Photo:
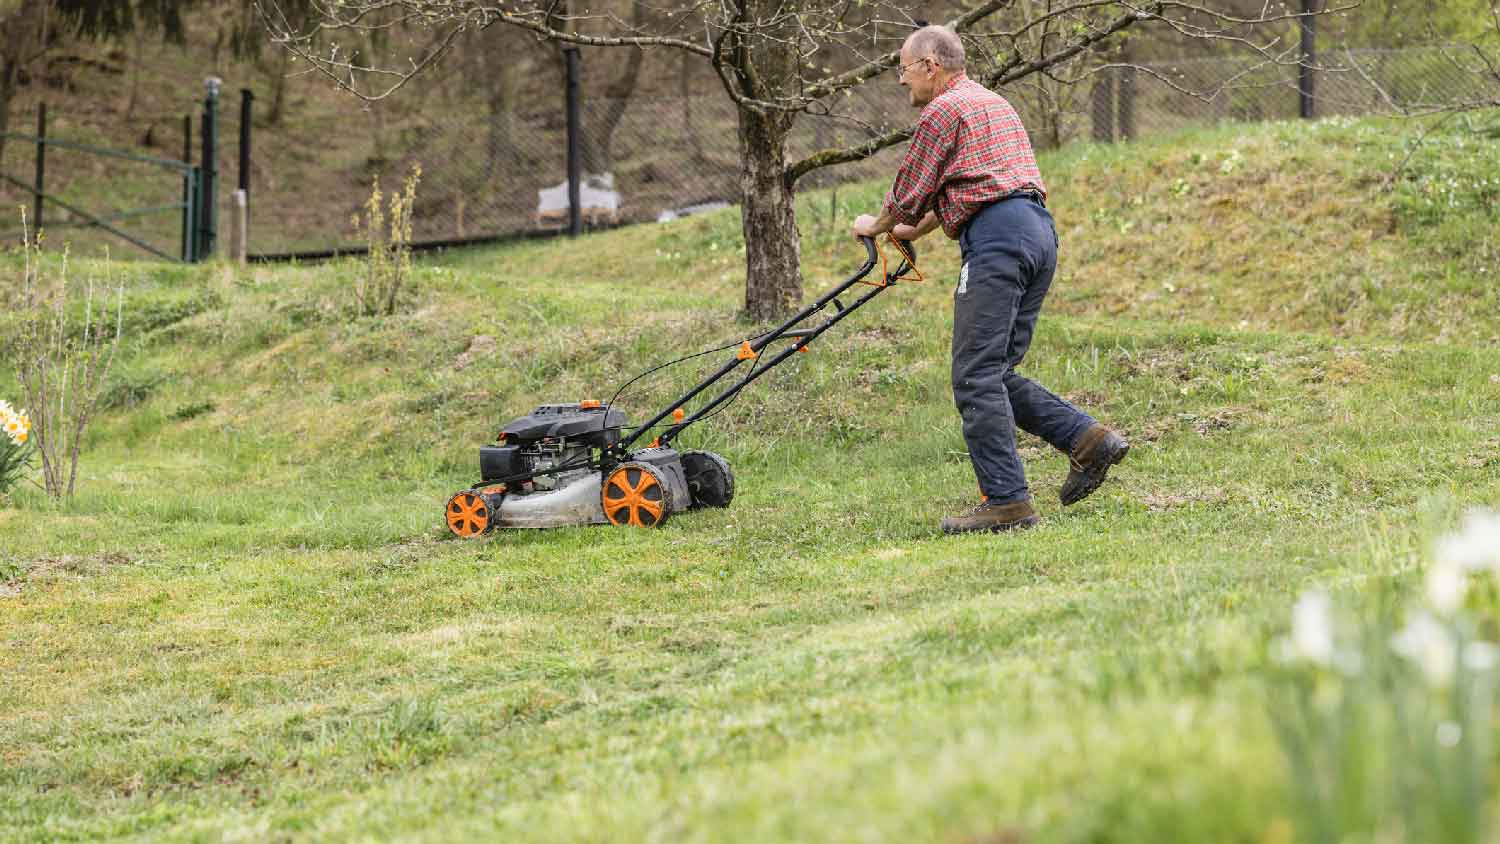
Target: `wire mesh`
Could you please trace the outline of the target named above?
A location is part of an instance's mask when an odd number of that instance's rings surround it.
[[[399,109],[378,104],[301,115],[294,125],[266,126],[267,105],[257,102],[251,144],[249,250],[253,255],[310,252],[357,246],[361,238],[352,218],[363,211],[375,179],[388,196],[415,166],[421,167],[412,234],[418,241],[445,241],[564,231],[567,223],[567,125],[563,90],[557,87],[508,102],[490,101],[478,90],[461,97],[430,96],[419,107]],[[638,95],[623,100],[589,96],[582,104],[584,178],[582,217],[589,226],[652,222],[738,201],[741,191],[736,107],[708,79],[684,79],[679,90],[712,92],[682,96]],[[1294,119],[1299,113],[1298,66],[1235,58],[1202,58],[1125,67],[1070,68],[1084,80],[1071,86],[1043,76],[1028,77],[1001,90],[1018,108],[1037,148],[1049,148],[1082,140],[1111,141],[1225,122]],[[1469,47],[1324,52],[1313,75],[1315,116],[1417,112],[1463,104],[1500,103],[1500,55]],[[78,151],[48,148],[46,190],[100,217],[182,201],[181,175],[144,164],[103,159]],[[847,147],[911,124],[916,114],[903,90],[889,75],[833,98],[824,113],[801,115],[787,140],[788,164],[818,150]],[[218,107],[218,247],[228,247],[232,192],[240,183],[240,97],[227,86]],[[48,204],[45,221],[54,242],[66,238],[79,252],[143,253],[55,204]],[[906,146],[901,143],[860,162],[814,171],[798,183],[803,190],[892,175]],[[164,212],[119,220],[118,225],[168,254],[180,253],[181,213]],[[132,149],[152,157],[177,158],[182,155],[182,116],[162,115]],[[11,139],[0,157],[0,172],[30,185],[36,145]],[[58,114],[48,136],[113,147],[104,130]],[[33,202],[28,189],[0,183],[0,200],[12,209]],[[201,155],[201,100],[191,104],[194,155]],[[17,114],[12,129],[31,132],[26,116]],[[0,222],[0,231],[19,231],[19,211],[13,225]]]

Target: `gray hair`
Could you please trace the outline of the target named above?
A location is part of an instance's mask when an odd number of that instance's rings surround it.
[[[965,67],[965,52],[963,44],[958,35],[948,28],[940,25],[930,25],[918,29],[907,38],[906,45],[913,58],[935,57],[944,69],[951,71],[963,71]]]

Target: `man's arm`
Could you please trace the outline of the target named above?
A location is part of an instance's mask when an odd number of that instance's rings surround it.
[[[891,230],[892,236],[899,240],[910,241],[919,239],[939,227],[939,220],[935,211],[928,211],[916,226],[898,224]]]
[[[934,225],[937,219],[931,210],[941,184],[942,172],[957,139],[957,115],[943,109],[928,109],[918,122],[911,141],[879,216],[862,215],[855,220],[853,232],[856,237],[877,235],[892,230],[898,223],[919,228],[928,224],[929,215]]]
[[[856,236],[865,236],[874,237],[888,231],[898,240],[911,241],[922,237],[939,227],[939,220],[935,211],[928,211],[915,226],[897,222],[895,216],[885,212],[878,217],[871,215],[862,215],[855,220],[853,229]]]

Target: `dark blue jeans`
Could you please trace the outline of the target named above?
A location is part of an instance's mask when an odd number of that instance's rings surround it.
[[[1038,384],[1014,372],[1028,350],[1042,304],[1055,272],[1058,243],[1052,218],[1041,202],[1021,196],[995,201],[972,218],[960,235],[963,265],[955,295],[952,371],[953,396],[962,419],[963,433],[982,494],[995,504],[1022,501],[1030,497],[1021,461],[1016,450],[1016,426],[1067,452],[1094,421],[1090,416]]]

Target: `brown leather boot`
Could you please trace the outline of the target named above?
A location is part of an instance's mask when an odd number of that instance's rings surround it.
[[[945,534],[955,534],[980,531],[996,532],[1033,527],[1040,521],[1029,499],[1002,504],[993,504],[987,501],[957,516],[943,518],[940,527]]]
[[[1060,498],[1063,505],[1067,506],[1082,500],[1096,490],[1103,482],[1110,466],[1122,461],[1128,453],[1129,443],[1118,433],[1102,424],[1096,423],[1081,436],[1070,453],[1070,471],[1060,490]]]

